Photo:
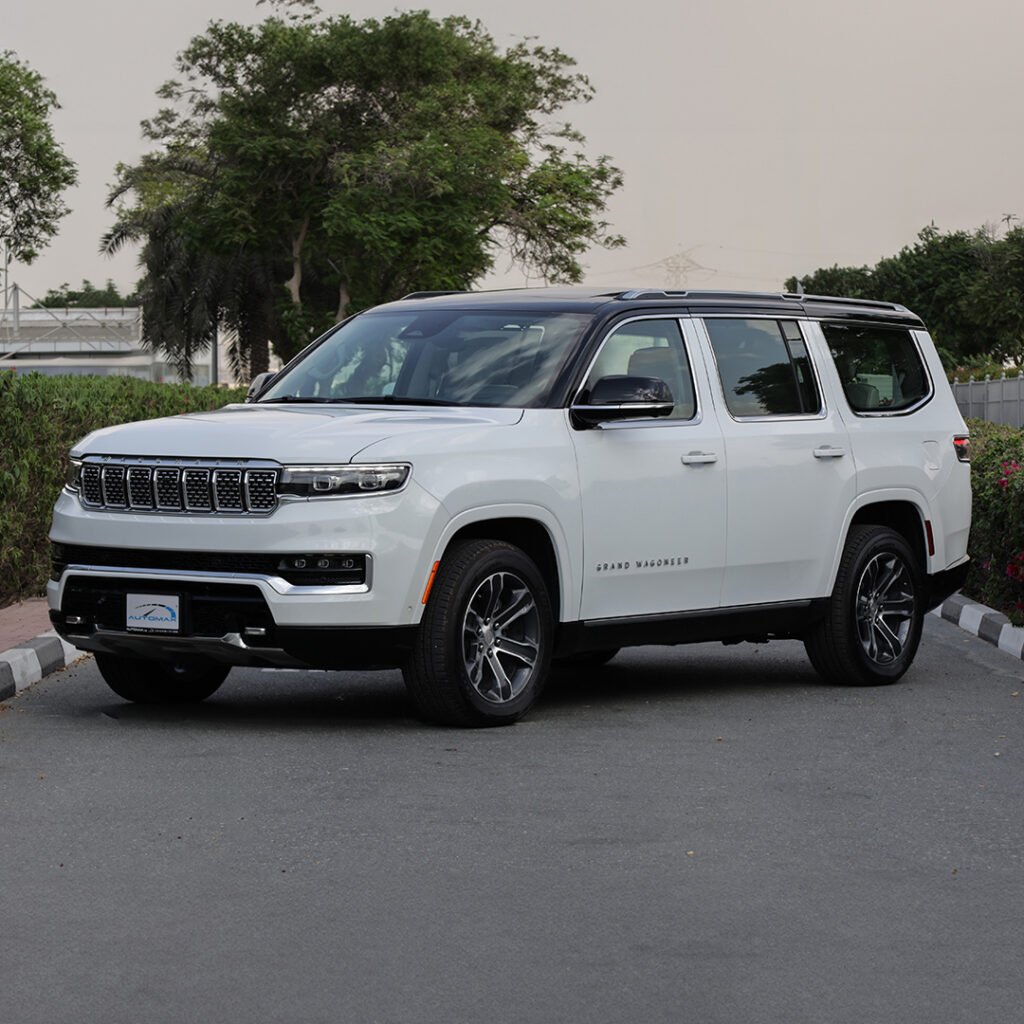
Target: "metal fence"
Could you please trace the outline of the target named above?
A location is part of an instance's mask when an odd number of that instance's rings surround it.
[[[953,384],[954,396],[962,415],[1017,427],[1024,427],[1024,375],[1012,378],[990,379]]]

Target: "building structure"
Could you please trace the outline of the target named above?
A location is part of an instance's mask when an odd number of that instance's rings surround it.
[[[26,294],[16,285],[10,286],[0,315],[0,370],[13,370],[19,373],[37,372],[50,375],[124,375],[157,382],[178,382],[180,378],[173,364],[166,362],[162,354],[146,348],[142,341],[142,310],[138,307],[108,308],[83,308],[23,307]],[[197,385],[231,381],[230,369],[223,362],[224,345],[218,345],[216,351],[193,365],[192,382]],[[212,374],[212,359],[220,356],[219,373]]]

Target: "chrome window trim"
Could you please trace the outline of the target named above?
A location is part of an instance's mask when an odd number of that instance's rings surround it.
[[[886,330],[904,330],[910,335],[928,384],[928,392],[917,402],[911,406],[895,410],[873,410],[859,411],[852,408],[840,381],[842,398],[851,414],[863,419],[896,418],[913,414],[931,402],[935,395],[935,387],[933,378],[922,348],[919,334],[924,333],[917,329],[895,325],[883,325],[865,324],[865,326],[873,326]],[[821,331],[822,342],[834,362],[829,343],[820,325],[837,322],[824,318],[818,318],[815,322]],[[842,321],[846,323],[855,323],[858,321]]]
[[[809,345],[806,331],[807,319],[794,316],[776,316],[763,314],[751,315],[729,314],[711,314],[694,318],[694,322],[699,322],[701,333],[711,357],[714,368],[714,377],[718,385],[718,390],[722,397],[724,410],[731,420],[738,423],[747,423],[810,422],[827,420],[830,414],[826,391],[822,386],[820,374]],[[776,323],[782,320],[795,322],[800,330],[814,378],[820,401],[820,409],[817,413],[744,416],[736,416],[730,409],[718,364],[717,355],[705,325],[705,320],[768,320]]]

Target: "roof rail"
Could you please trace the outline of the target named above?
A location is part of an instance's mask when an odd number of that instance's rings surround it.
[[[803,301],[828,304],[856,305],[898,311],[906,311],[906,307],[901,304],[887,301],[833,296],[822,296],[805,294],[800,297]]]
[[[908,312],[906,307],[898,303],[870,299],[814,295],[798,292],[721,291],[707,290],[665,290],[652,289],[631,289],[615,294],[617,300],[658,299],[676,299],[706,302],[785,302],[810,303],[865,307],[898,312]]]
[[[422,299],[449,295],[466,293],[467,289],[452,289],[450,290],[432,290],[416,291],[405,295],[401,297],[401,301],[413,299]]]

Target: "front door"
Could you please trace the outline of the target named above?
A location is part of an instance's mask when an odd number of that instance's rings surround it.
[[[588,620],[718,608],[726,550],[726,459],[717,419],[706,399],[707,380],[703,373],[696,374],[677,319],[643,317],[617,326],[606,338],[580,392],[582,401],[596,380],[612,374],[661,378],[669,385],[675,404],[670,418],[627,420],[573,432],[581,489],[584,536],[584,567],[581,618]]]

